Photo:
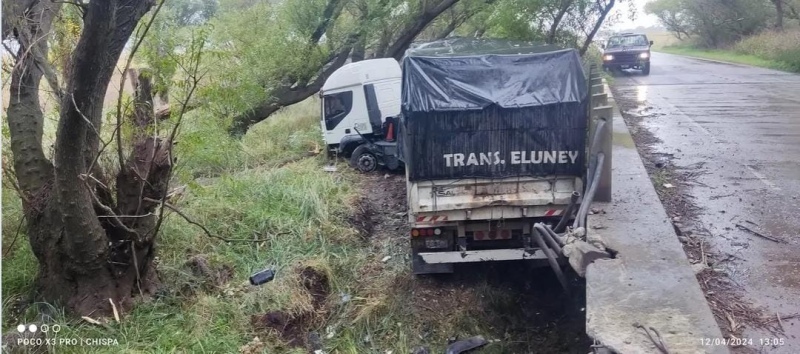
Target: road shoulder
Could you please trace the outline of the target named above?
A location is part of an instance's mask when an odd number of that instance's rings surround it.
[[[608,247],[617,252],[615,259],[597,261],[587,268],[587,334],[618,353],[660,353],[653,342],[639,325],[657,330],[669,352],[690,353],[729,353],[726,345],[713,345],[715,340],[722,340],[722,335],[669,219],[648,176],[629,131],[619,111],[615,107],[613,121],[613,201],[609,203],[595,203],[594,208],[604,211],[590,216],[591,233],[599,234]]]

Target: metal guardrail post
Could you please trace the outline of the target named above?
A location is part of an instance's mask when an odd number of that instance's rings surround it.
[[[595,130],[597,123],[596,116],[594,108],[607,105],[608,100],[607,93],[604,93],[604,86],[602,83],[602,79],[599,73],[593,71],[590,81],[593,82],[597,80],[601,80],[601,84],[594,84],[590,85],[590,97],[589,108],[588,141],[591,147],[591,141],[595,135]]]
[[[604,105],[593,108],[593,121],[604,119],[606,122],[601,133],[601,141],[598,152],[603,152],[605,156],[597,191],[594,197],[594,201],[601,202],[610,202],[612,198],[612,171],[613,125],[613,106]]]

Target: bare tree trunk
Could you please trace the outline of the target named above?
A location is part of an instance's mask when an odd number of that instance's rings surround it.
[[[21,190],[27,195],[22,195],[23,202],[31,200],[46,186],[52,183],[52,164],[45,156],[42,144],[43,126],[44,122],[39,99],[39,88],[43,74],[41,57],[34,56],[33,47],[38,47],[39,52],[48,53],[47,42],[44,38],[50,31],[55,16],[60,11],[61,3],[45,1],[28,1],[27,3],[13,2],[4,5],[4,13],[3,20],[3,36],[14,34],[19,44],[19,50],[17,54],[17,62],[12,71],[9,103],[7,113],[15,169]]]
[[[356,62],[364,60],[366,55],[366,40],[365,36],[361,36],[361,37],[357,42],[350,55],[351,62]]]
[[[447,38],[462,22],[459,21],[455,19],[448,23],[448,25],[434,36],[433,40],[441,40]]]
[[[784,27],[783,23],[785,15],[784,14],[784,0],[771,0],[775,6],[776,10],[776,22],[775,26],[777,30],[782,31]]]
[[[597,4],[600,15],[594,26],[591,31],[588,35],[580,49],[580,54],[583,55],[587,52],[590,46],[594,39],[594,37],[602,26],[608,14],[613,8],[616,0],[611,0],[606,4],[604,5],[602,0],[597,0]]]
[[[442,13],[456,4],[460,0],[440,0],[437,5],[430,8],[425,9],[417,16],[413,22],[409,23],[395,40],[393,44],[388,47],[385,56],[394,58],[399,61],[418,35],[435,19]]]
[[[561,5],[552,23],[548,32],[547,39],[547,44],[553,44],[555,41],[558,33],[558,29],[562,20],[573,4],[574,0],[562,0]]]
[[[14,70],[11,101],[8,112],[15,166],[24,195],[29,240],[40,267],[36,287],[38,299],[63,305],[76,314],[97,316],[110,313],[109,298],[122,310],[131,306],[131,294],[138,279],[152,279],[153,273],[149,273],[154,236],[147,234],[150,218],[121,215],[121,210],[114,210],[113,198],[103,171],[95,163],[98,150],[104,97],[115,66],[127,41],[139,20],[153,6],[154,0],[106,0],[88,2],[84,21],[84,28],[73,55],[68,73],[67,85],[61,100],[61,110],[52,165],[44,156],[41,144],[41,112],[38,107],[38,83],[42,76],[41,64],[33,56],[23,55]],[[38,45],[42,53],[46,53],[46,40],[40,38],[49,31],[53,18],[61,3],[45,0],[32,0],[27,18],[37,23],[12,23],[13,30],[24,49],[30,38],[39,38]],[[139,170],[138,178],[158,189],[157,173],[143,173]],[[119,205],[126,206],[128,196],[117,196]],[[132,161],[153,161],[153,157],[137,156]],[[136,206],[144,215],[150,206]],[[34,36],[27,38],[21,34],[30,33]],[[164,167],[161,160],[155,165]],[[128,173],[124,166],[121,175]]]
[[[154,101],[152,79],[152,75],[151,71],[146,69],[141,70],[133,69],[129,69],[129,79],[135,91],[134,96],[134,114],[132,118],[135,127],[138,127],[137,132],[142,132],[143,128],[153,125],[155,120]]]
[[[360,36],[356,33],[351,36],[352,41],[331,58],[310,82],[296,82],[292,80],[287,84],[273,91],[270,98],[256,105],[247,111],[234,117],[228,132],[233,136],[243,136],[251,126],[266,119],[272,114],[284,107],[300,102],[318,92],[329,75],[345,64]],[[392,32],[380,39],[386,41],[379,44],[375,57],[392,57],[399,60],[415,39],[428,25],[442,13],[456,4],[460,0],[440,0],[431,5],[424,6],[420,14],[402,28],[391,43]],[[332,19],[320,26],[321,30],[315,31],[311,39],[312,44],[327,28],[327,24],[332,23]],[[335,17],[335,11],[329,9],[338,0],[329,0],[329,6],[325,11]],[[357,58],[361,56],[360,52],[356,54]],[[429,4],[423,0],[422,4]]]
[[[228,133],[233,136],[243,136],[251,126],[265,119],[282,108],[289,105],[301,102],[321,89],[326,79],[337,69],[344,65],[351,52],[351,48],[344,48],[316,77],[312,82],[295,88],[289,87],[284,87],[277,91],[273,92],[274,99],[266,101],[249,111],[235,117]]]

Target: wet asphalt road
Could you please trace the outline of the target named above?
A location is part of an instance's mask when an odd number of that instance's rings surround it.
[[[639,108],[633,114],[644,115],[643,125],[662,141],[655,146],[657,152],[673,155],[672,163],[695,173],[694,184],[689,191],[700,211],[699,220],[711,236],[706,238],[719,253],[733,255],[738,258],[716,266],[728,272],[732,280],[744,289],[746,299],[766,308],[772,316],[800,313],[800,75],[744,66],[717,63],[654,52],[650,77],[628,72],[616,78],[613,84],[616,95],[639,102]],[[783,345],[767,346],[767,353],[800,353],[800,319],[782,320],[785,332]],[[753,340],[754,347],[761,347],[761,340],[776,337],[767,333],[746,330],[745,335]],[[738,228],[736,223],[782,241],[774,242],[751,234]]]

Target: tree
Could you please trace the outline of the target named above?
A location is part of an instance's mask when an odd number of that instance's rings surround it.
[[[595,36],[603,25],[608,15],[615,5],[615,0],[603,1],[605,0],[597,0],[596,3],[597,5],[598,17],[593,28],[587,35],[583,45],[580,50],[581,55],[585,54],[588,51],[589,47],[593,42]]]
[[[123,310],[132,305],[132,295],[152,292],[158,280],[153,267],[156,238],[161,218],[156,215],[166,195],[173,161],[171,149],[174,132],[168,140],[152,137],[137,140],[126,159],[119,150],[119,172],[111,178],[111,170],[98,163],[101,152],[111,143],[101,138],[104,97],[118,61],[137,24],[155,4],[155,0],[108,0],[69,4],[46,0],[15,1],[3,13],[3,38],[16,40],[20,45],[12,72],[11,97],[7,113],[15,171],[25,214],[28,238],[39,265],[36,290],[38,299],[64,306],[74,314],[98,316],[111,313],[110,299]],[[60,108],[53,158],[47,158],[42,146],[42,114],[38,94],[39,80],[53,72],[46,53],[54,19],[63,6],[80,6],[83,23],[79,38],[68,64],[63,88],[51,79],[47,81],[59,91]]]
[[[258,15],[276,21],[286,21],[275,27],[275,36],[288,36],[288,39],[273,37],[269,40],[253,39],[252,27],[248,28],[249,34],[239,30],[240,36],[231,36],[219,39],[220,43],[250,44],[247,50],[259,52],[278,43],[284,50],[270,53],[284,63],[301,59],[288,72],[284,70],[257,73],[259,84],[251,88],[252,96],[247,98],[237,97],[231,98],[238,101],[239,113],[233,115],[229,131],[235,136],[244,134],[252,125],[262,121],[283,107],[302,101],[319,91],[327,77],[346,63],[352,52],[362,46],[365,53],[357,53],[356,57],[391,57],[399,60],[415,39],[438,17],[456,4],[460,0],[419,0],[409,1],[387,0],[363,0],[356,11],[344,11],[349,2],[340,0],[314,0],[310,1],[288,0],[276,5],[256,5],[255,9],[273,14],[269,16]],[[236,70],[249,61],[240,59],[238,63],[233,62],[228,70]],[[227,85],[231,78],[220,78]],[[240,78],[252,85],[251,78]],[[239,19],[247,14],[235,13]],[[264,22],[264,26],[276,26]],[[252,63],[259,67],[265,64]],[[254,44],[261,43],[263,47]]]
[[[431,41],[444,39],[454,33],[460,27],[475,16],[491,8],[493,4],[497,2],[496,0],[461,0],[460,2],[443,13],[420,34],[417,39],[423,41]]]
[[[690,34],[698,36],[700,44],[709,47],[718,47],[728,45],[746,36],[751,35],[765,28],[770,18],[768,11],[769,3],[764,0],[658,0],[647,5],[647,11],[658,15],[664,25],[668,27],[673,33],[686,35]]]
[[[657,16],[662,24],[679,39],[688,38],[694,31],[691,22],[690,16],[687,12],[686,8],[682,5],[683,0],[656,0],[645,5],[645,12]]]
[[[547,37],[547,43],[552,44],[556,42],[556,37],[558,33],[559,27],[566,14],[568,13],[575,2],[575,0],[561,0],[558,5],[559,5],[555,14],[553,17]]]
[[[775,28],[779,30],[783,30],[783,21],[785,16],[784,11],[784,0],[770,0],[773,4],[775,6],[776,12],[776,19]]]

